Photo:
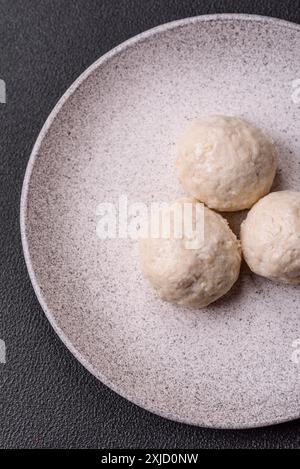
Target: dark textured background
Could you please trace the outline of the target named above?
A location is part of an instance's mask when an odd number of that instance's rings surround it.
[[[46,118],[58,99],[81,72],[105,52],[131,36],[164,22],[194,15],[221,12],[239,12],[260,14],[278,17],[300,23],[300,4],[298,0],[272,1],[144,0],[0,0],[0,77],[7,83],[7,105],[0,104],[0,337],[7,342],[7,365],[0,365],[0,447],[36,447],[159,448],[300,448],[300,421],[270,428],[242,431],[224,431],[196,428],[171,422],[151,414],[126,401],[101,384],[80,365],[60,341],[48,323],[36,299],[27,274],[22,254],[19,230],[19,203],[21,187],[27,162],[34,142]]]

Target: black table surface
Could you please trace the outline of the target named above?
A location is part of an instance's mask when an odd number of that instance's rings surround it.
[[[172,20],[201,14],[238,12],[273,16],[300,23],[300,0],[263,0],[235,1],[180,0],[0,0],[0,78],[7,83],[7,103],[0,106],[0,339],[4,340],[7,348],[6,364],[0,364],[0,448],[143,448],[197,449],[206,448],[300,448],[300,420],[268,428],[237,431],[228,431],[198,428],[172,422],[154,415],[125,400],[100,383],[81,366],[61,342],[49,324],[34,294],[24,263],[19,232],[19,204],[22,182],[32,147],[45,120],[57,101],[75,79],[102,54],[128,38],[152,27]]]

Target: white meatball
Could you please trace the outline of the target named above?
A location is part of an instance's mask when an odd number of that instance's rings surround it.
[[[251,270],[260,275],[277,281],[296,285],[300,283],[300,193],[289,191],[273,192],[262,199],[251,209],[241,227],[241,236],[242,248],[245,259]]]
[[[237,279],[240,271],[241,253],[239,241],[230,229],[226,220],[221,216],[191,198],[185,198],[177,201],[165,210],[164,214],[174,212],[174,205],[179,206],[188,203],[193,205],[193,220],[197,219],[195,215],[195,206],[201,206],[203,210],[201,232],[203,236],[200,243],[199,230],[194,230],[194,236],[186,235],[185,231],[180,239],[174,236],[174,229],[168,239],[160,237],[156,239],[149,237],[139,240],[141,267],[144,274],[160,297],[164,300],[191,307],[205,307],[228,292]],[[197,238],[196,245],[190,242]],[[151,217],[150,227],[153,222]]]
[[[249,208],[262,197],[270,191],[277,168],[277,152],[273,143],[266,138],[262,131],[252,126],[242,119],[234,117],[216,116],[211,116],[204,119],[197,119],[190,122],[177,144],[177,168],[179,179],[187,192],[213,209],[226,212],[237,211]]]

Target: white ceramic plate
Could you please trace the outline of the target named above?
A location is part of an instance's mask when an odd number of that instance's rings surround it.
[[[183,193],[174,172],[174,142],[187,119],[212,113],[240,115],[266,130],[277,144],[280,154],[280,168],[274,188],[300,190],[300,150],[299,131],[300,27],[280,20],[240,15],[214,15],[187,19],[164,25],[133,38],[102,57],[85,72],[64,95],[49,117],[32,152],[25,178],[21,204],[21,229],[26,262],[35,291],[48,318],[61,339],[73,353],[94,375],[121,395],[149,410],[168,418],[196,425],[229,428],[262,426],[299,417],[300,335],[299,288],[279,285],[253,275],[244,267],[239,281],[227,296],[203,311],[192,311],[161,302],[154,294],[140,273],[135,242],[129,239],[100,240],[95,234],[99,218],[95,210],[100,202],[118,203],[119,195],[127,195],[129,204],[136,202],[167,201]]]

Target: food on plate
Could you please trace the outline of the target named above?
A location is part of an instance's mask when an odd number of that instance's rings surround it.
[[[160,211],[160,223],[159,236],[157,236],[157,217],[150,219],[146,236],[139,240],[139,247],[141,266],[143,273],[159,296],[164,300],[186,306],[201,308],[206,306],[215,301],[229,291],[238,278],[241,261],[241,252],[239,242],[223,217],[191,198],[181,198]],[[162,228],[166,220],[171,220],[171,231]]]
[[[177,156],[176,163],[179,178],[183,186],[188,193],[211,208],[220,211],[228,212],[248,209],[262,197],[269,193],[275,176],[277,165],[277,152],[274,145],[260,129],[254,127],[241,118],[216,115],[190,121],[183,134],[178,141],[176,151]]]
[[[281,191],[272,193],[262,199],[251,209],[241,227],[241,238],[243,254],[247,263],[252,271],[264,277],[277,281],[296,285],[300,284],[300,193],[291,191]]]

